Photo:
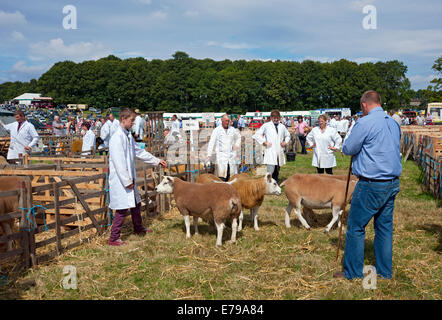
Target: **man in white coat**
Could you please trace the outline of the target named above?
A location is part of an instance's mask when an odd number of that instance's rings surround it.
[[[32,148],[38,144],[39,136],[34,126],[25,119],[25,115],[23,111],[17,110],[14,114],[16,122],[11,123],[4,126],[6,130],[10,133],[10,146],[8,151],[7,158],[8,162],[14,163],[13,159],[17,159],[25,155],[25,153],[30,154]]]
[[[96,138],[95,134],[91,128],[91,124],[88,122],[83,122],[82,126],[82,130],[81,132],[83,136],[82,145],[82,154],[85,155],[89,155],[91,154],[91,150],[96,148]]]
[[[123,109],[120,113],[121,122],[116,131],[110,140],[109,147],[109,190],[110,200],[109,207],[116,211],[112,226],[109,245],[118,246],[126,244],[120,238],[121,227],[122,227],[127,210],[130,209],[133,226],[135,234],[143,235],[153,230],[144,228],[142,224],[142,220],[140,212],[141,200],[136,184],[135,157],[139,158],[147,164],[167,166],[166,162],[155,157],[138,146],[129,130],[133,125],[136,114],[130,109]]]
[[[119,120],[115,119],[114,114],[109,114],[108,119],[105,123],[101,128],[100,132],[100,136],[104,143],[104,147],[109,147],[109,143],[112,136],[117,130],[119,126]]]
[[[230,120],[229,116],[226,114],[221,117],[221,125],[215,128],[212,132],[207,151],[207,160],[210,159],[214,151],[216,152],[216,160],[217,176],[224,181],[228,181],[230,177],[238,173],[236,159],[236,152],[240,150],[241,138],[239,131],[232,126],[229,126]]]
[[[180,122],[175,114],[172,116],[172,120],[171,129],[169,135],[169,141],[173,141],[174,140],[174,142],[172,142],[172,144],[181,140],[180,129]]]
[[[323,115],[319,115],[318,120],[319,126],[313,128],[311,132],[307,136],[307,142],[313,150],[312,166],[316,167],[319,174],[323,174],[325,169],[327,174],[333,174],[332,168],[336,166],[336,160],[334,152],[340,149],[342,143],[342,139],[337,130],[326,124],[326,117]]]
[[[271,121],[264,123],[252,137],[260,144],[263,144],[266,148],[265,150],[263,163],[267,165],[267,172],[271,174],[273,179],[278,183],[279,171],[281,166],[285,165],[286,161],[284,152],[285,148],[290,141],[290,134],[286,127],[280,122],[281,117],[279,110],[273,110],[270,115]]]
[[[136,109],[135,112],[137,116],[136,116],[134,124],[132,128],[132,130],[134,133],[134,137],[137,142],[141,142],[143,140],[144,136],[144,121],[140,114],[138,109]]]

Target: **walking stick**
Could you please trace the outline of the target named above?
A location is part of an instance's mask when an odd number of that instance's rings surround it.
[[[340,245],[342,232],[343,224],[342,218],[345,214],[345,211],[348,192],[350,179],[351,175],[352,167],[353,155],[350,160],[350,162],[347,179],[346,185],[345,196],[344,200],[343,209],[341,206],[341,210],[343,210],[343,211],[339,218],[340,226],[338,238],[337,250],[336,255],[335,261],[337,262],[338,261]]]

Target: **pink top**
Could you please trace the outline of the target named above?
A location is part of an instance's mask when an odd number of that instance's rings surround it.
[[[295,125],[295,128],[299,130],[297,131],[301,134],[304,134],[304,131],[305,127],[308,127],[308,124],[304,121]]]

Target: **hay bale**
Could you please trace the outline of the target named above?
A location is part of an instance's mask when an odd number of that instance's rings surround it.
[[[73,141],[72,146],[72,152],[77,153],[82,151],[82,139],[78,140]]]

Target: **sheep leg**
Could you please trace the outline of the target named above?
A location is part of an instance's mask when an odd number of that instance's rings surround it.
[[[224,223],[217,223],[215,220],[215,224],[217,229],[217,235],[216,246],[222,246],[222,242],[223,230],[225,226]]]
[[[231,241],[232,243],[236,243],[236,235],[238,227],[237,218],[234,218],[232,222],[232,228]]]
[[[290,202],[289,203],[285,211],[286,211],[285,218],[285,224],[287,228],[290,228],[291,227],[290,222],[290,215],[293,207]]]
[[[195,235],[199,234],[198,227],[198,217],[193,217],[194,224],[195,234]]]
[[[303,226],[308,230],[310,229],[310,227],[304,218],[302,217],[300,207],[298,207],[294,209],[295,213],[295,214]]]
[[[255,230],[258,231],[259,231],[258,222],[258,209],[260,208],[256,207],[250,210],[253,210],[254,227]]]
[[[1,222],[1,226],[5,235],[8,236],[12,234],[12,230],[10,224],[6,222],[2,223]],[[13,240],[8,240],[7,245],[7,251],[12,251],[13,249]]]
[[[333,226],[335,224],[339,217],[341,212],[340,208],[337,206],[333,206],[332,210],[332,214],[333,214],[331,222],[328,224],[325,230],[325,233],[328,233]]]
[[[185,225],[186,229],[186,238],[190,238],[191,237],[190,228],[190,217],[189,215],[185,215],[184,218]]]
[[[239,231],[243,230],[242,229],[243,223],[243,215],[244,217],[243,212],[243,211],[242,209],[239,217],[238,230]]]

